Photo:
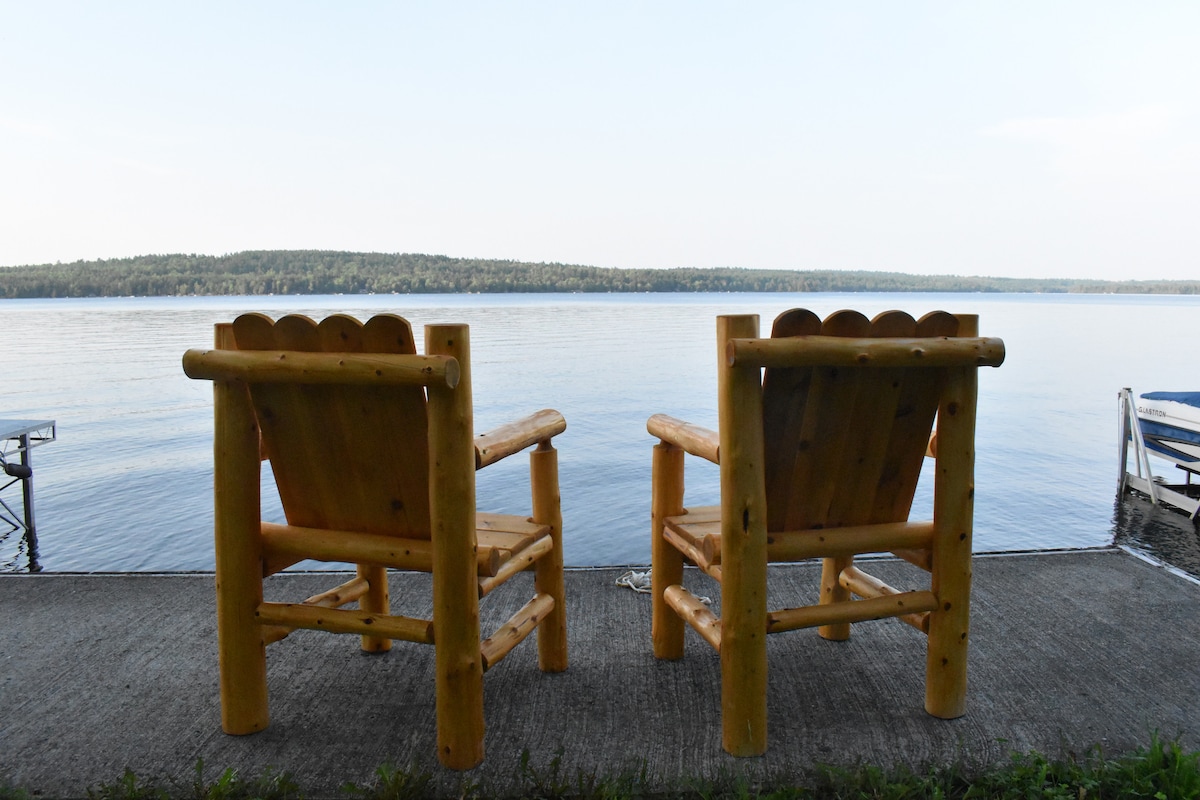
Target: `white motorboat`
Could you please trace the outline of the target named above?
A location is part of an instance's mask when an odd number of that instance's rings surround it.
[[[1127,388],[1120,392],[1120,432],[1119,447],[1120,469],[1120,493],[1132,489],[1147,495],[1154,504],[1162,502],[1186,512],[1194,520],[1200,519],[1200,484],[1194,484],[1191,479],[1193,474],[1200,475],[1200,392],[1150,392],[1139,395],[1135,401],[1132,391]],[[1186,473],[1183,484],[1173,484],[1154,474],[1150,456],[1163,459],[1174,464]],[[1129,471],[1129,461],[1133,460],[1133,472]]]
[[[1188,470],[1200,471],[1200,392],[1150,392],[1139,395],[1136,402],[1136,411],[1142,435],[1147,448],[1155,455],[1166,459]]]

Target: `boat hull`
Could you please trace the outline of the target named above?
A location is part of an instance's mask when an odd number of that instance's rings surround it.
[[[1139,424],[1147,449],[1157,456],[1163,458],[1191,471],[1200,471],[1200,392],[1151,392],[1140,395],[1137,400],[1136,409]]]

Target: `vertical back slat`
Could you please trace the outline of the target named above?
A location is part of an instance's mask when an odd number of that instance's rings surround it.
[[[839,462],[846,454],[846,442],[858,389],[858,370],[829,367],[813,368],[799,436],[792,445],[794,456],[791,482],[785,497],[775,499],[786,503],[782,529],[805,529],[825,526],[829,509],[838,488]],[[821,336],[866,336],[870,329],[870,321],[860,313],[844,311],[832,315],[822,324]]]
[[[905,370],[896,412],[897,426],[889,440],[885,471],[881,476],[870,522],[907,520],[924,460],[925,448],[932,430],[945,378],[945,371],[923,368]],[[958,322],[954,316],[945,312],[931,312],[918,320],[916,336],[921,337],[957,336]]]
[[[370,395],[375,405],[374,417],[377,437],[373,443],[372,458],[386,465],[392,477],[408,528],[416,538],[427,538],[429,529],[429,470],[428,425],[425,389],[418,387],[379,387]],[[412,330],[408,321],[396,315],[376,315],[363,325],[364,347],[369,352],[405,353],[414,354],[417,350]]]
[[[888,469],[889,444],[896,426],[903,423],[896,417],[905,377],[903,369],[859,369],[859,389],[842,459],[839,464],[838,490],[825,521],[828,528],[894,520],[874,519],[875,498],[883,475]],[[877,338],[916,336],[917,323],[909,314],[899,311],[888,311],[876,316],[871,322],[870,336]]]
[[[267,436],[272,468],[283,499],[289,522],[314,527],[343,528],[339,506],[345,502],[345,481],[334,482],[327,473],[331,466],[347,461],[347,447],[335,402],[338,386],[290,385],[277,390],[287,403],[276,409],[277,419],[273,426],[274,441]],[[315,321],[303,315],[294,314],[282,317],[273,325],[271,350],[317,352],[323,350]],[[252,396],[260,394],[263,387],[251,387]],[[293,521],[293,516],[305,520],[298,523]]]
[[[355,318],[347,315],[337,314],[325,318],[318,323],[317,328],[321,351],[333,353],[362,353],[364,349],[363,325]],[[390,600],[385,567],[373,564],[357,564],[356,575],[367,582],[368,590],[359,600],[359,607],[366,613],[388,615]],[[364,404],[379,391],[354,391],[365,387],[345,387],[334,393],[329,413],[335,418],[338,430],[346,430],[364,422],[356,412],[354,398],[361,394]],[[344,476],[337,501],[339,509],[370,507],[372,485],[360,478],[361,470],[356,469]],[[362,636],[361,648],[367,652],[385,652],[391,649],[391,640],[384,637]],[[352,460],[355,466],[364,463],[369,456],[365,451]]]
[[[787,502],[770,502],[771,497],[786,498],[794,481],[796,443],[800,439],[808,393],[813,370],[807,367],[766,369],[763,379],[763,412],[765,472],[766,489],[768,500],[768,531],[785,530]],[[804,309],[793,309],[778,316],[772,325],[771,337],[778,338],[820,334],[822,321],[815,313]]]
[[[354,395],[368,395],[364,387],[309,387],[314,398],[318,392],[324,398],[321,402],[325,428],[330,432],[329,436],[321,436],[326,442],[325,463],[316,467],[320,470],[328,469],[330,464],[338,464],[343,471],[336,493],[321,499],[330,519],[346,519],[346,509],[367,507],[371,503],[372,482],[364,479],[360,465],[366,453],[353,451],[360,444],[347,435],[347,431],[354,431],[360,421],[354,407]],[[362,324],[355,318],[345,315],[333,315],[320,321],[316,328],[317,336],[316,349],[323,352],[362,353],[363,349]],[[285,320],[280,320],[278,327],[282,327]],[[279,341],[282,346],[289,342]]]
[[[328,463],[329,458],[321,443],[324,436],[311,434],[323,430],[323,423],[315,413],[312,393],[306,398],[306,387],[287,384],[260,384],[249,387],[262,433],[264,446],[289,523],[312,527],[331,527],[330,521],[324,511],[329,490],[328,482],[313,479],[316,463]],[[318,346],[315,322],[295,314],[281,331],[277,331],[275,322],[264,314],[241,314],[232,324],[238,350],[315,350]],[[300,431],[309,431],[309,435],[300,435]]]

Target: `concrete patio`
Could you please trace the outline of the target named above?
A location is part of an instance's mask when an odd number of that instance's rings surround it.
[[[362,655],[355,638],[300,631],[267,651],[273,724],[261,734],[236,738],[220,732],[212,575],[0,575],[0,778],[46,797],[81,797],[89,786],[118,779],[127,767],[144,777],[190,775],[201,758],[214,777],[227,766],[255,775],[268,766],[291,773],[311,796],[334,796],[346,781],[369,783],[374,769],[384,763],[428,769],[447,792],[467,781],[501,784],[516,775],[523,750],[534,765],[546,765],[560,752],[564,770],[612,774],[642,767],[654,780],[799,772],[815,763],[991,763],[1031,749],[1054,755],[1100,743],[1110,754],[1145,744],[1154,730],[1193,749],[1200,747],[1200,584],[1116,549],[979,557],[975,569],[968,715],[952,722],[931,718],[922,711],[924,637],[896,620],[860,624],[849,642],[830,643],[807,630],[770,638],[770,750],[760,759],[733,759],[721,750],[717,655],[691,631],[683,661],[656,662],[649,647],[649,597],[613,585],[619,570],[580,570],[567,573],[571,667],[563,674],[543,675],[536,668],[536,648],[528,642],[486,676],[486,762],[466,774],[440,769],[434,751],[433,648],[398,643],[386,656]],[[818,573],[814,564],[774,568],[771,604],[783,606],[814,594]],[[417,616],[430,613],[427,575],[394,574],[393,605]],[[528,597],[523,577],[487,598],[481,609],[488,632]],[[332,583],[328,575],[298,574],[270,579],[271,596],[303,597]],[[903,587],[907,564],[885,560],[871,570]],[[718,594],[693,571],[688,578],[701,593]]]

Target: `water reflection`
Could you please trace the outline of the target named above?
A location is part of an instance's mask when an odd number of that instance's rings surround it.
[[[1200,530],[1195,522],[1185,514],[1161,504],[1155,505],[1142,495],[1128,492],[1124,497],[1118,497],[1114,505],[1113,527],[1114,537],[1113,543],[1140,551],[1200,579]]]
[[[4,558],[0,562],[0,573],[26,572],[31,573],[37,573],[42,571],[38,556],[38,549],[36,536],[29,532],[15,528],[6,531],[0,529],[0,553],[4,553]],[[1,525],[8,520],[0,520]]]
[[[0,573],[25,572],[36,573],[42,570],[38,557],[38,544],[35,530],[27,529],[18,513],[0,496],[0,557]],[[16,481],[0,485],[0,492],[17,482]]]

